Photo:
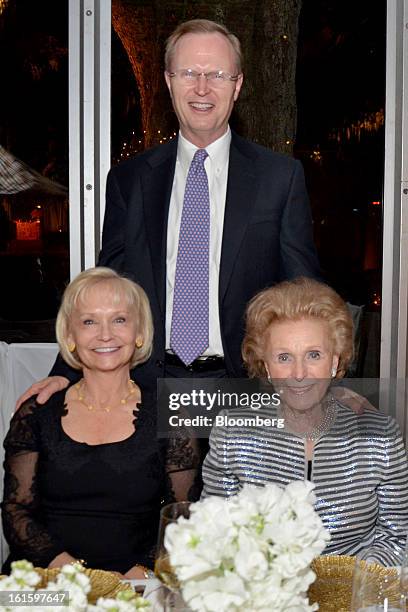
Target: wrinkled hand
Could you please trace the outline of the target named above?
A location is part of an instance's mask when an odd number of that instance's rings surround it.
[[[38,394],[37,401],[39,404],[43,404],[56,392],[64,389],[69,385],[69,381],[66,377],[60,376],[51,376],[37,382],[30,386],[28,390],[23,393],[18,399],[16,403],[16,411],[20,408],[21,404],[32,396]]]
[[[339,386],[331,387],[331,392],[334,398],[352,410],[357,414],[361,414],[365,412],[365,410],[376,410],[376,407],[371,404],[366,398],[351,390],[347,388]]]
[[[63,567],[64,565],[68,565],[69,563],[73,563],[77,560],[73,556],[66,552],[63,552],[58,555],[49,563],[48,568],[52,569],[55,567]]]
[[[142,580],[146,579],[145,576],[143,568],[139,565],[136,565],[132,567],[124,574],[124,578],[130,580]]]

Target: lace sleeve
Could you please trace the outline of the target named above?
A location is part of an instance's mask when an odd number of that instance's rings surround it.
[[[2,518],[4,534],[9,543],[12,559],[26,559],[38,566],[47,567],[51,560],[64,550],[63,545],[50,535],[41,523],[41,506],[36,479],[39,454],[40,449],[37,420],[34,413],[36,404],[33,400],[28,400],[17,412],[12,419],[9,431],[4,441],[5,453],[4,472],[4,494],[2,506]]]
[[[194,501],[198,500],[200,495],[200,487],[198,474],[198,470],[200,463],[200,455],[198,441],[184,428],[179,428],[167,442],[166,447],[166,467],[167,481],[166,502],[187,500]]]

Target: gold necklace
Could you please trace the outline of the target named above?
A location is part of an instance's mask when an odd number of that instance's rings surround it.
[[[84,393],[85,381],[83,380],[76,384],[75,388],[77,392],[77,397],[78,401],[82,403],[88,410],[88,411],[92,411],[96,410],[95,406],[85,401]],[[124,405],[128,402],[131,397],[136,393],[137,389],[136,385],[133,380],[129,379],[128,382],[128,387],[129,391],[127,395],[118,402],[119,404]],[[108,413],[112,410],[112,406],[106,406],[100,409]]]

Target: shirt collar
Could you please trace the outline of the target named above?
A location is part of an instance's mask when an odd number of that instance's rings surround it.
[[[227,165],[229,157],[229,153],[231,140],[231,131],[228,124],[227,131],[222,136],[210,144],[205,148],[216,172]],[[192,160],[196,151],[198,150],[198,147],[189,141],[179,132],[178,138],[177,159],[186,175],[187,174]]]

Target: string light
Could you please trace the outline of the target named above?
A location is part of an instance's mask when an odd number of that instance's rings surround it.
[[[318,149],[314,149],[309,156],[314,162],[321,164],[323,160],[323,157],[321,151]]]
[[[345,140],[349,141],[354,139],[360,142],[363,133],[372,133],[376,132],[384,126],[385,117],[383,108],[381,110],[366,113],[359,119],[347,124],[340,128],[333,128],[329,136],[330,139],[335,140],[339,143]]]
[[[145,149],[144,141],[146,132],[146,130],[143,130],[143,136],[135,135],[134,129],[128,139],[124,140],[121,146],[121,150],[118,158],[114,159],[115,163],[119,163],[120,161],[129,157],[137,154]],[[173,134],[167,137],[162,135],[162,130],[158,128],[157,132],[158,144],[164,144],[168,141],[173,139],[177,134],[175,131]]]

